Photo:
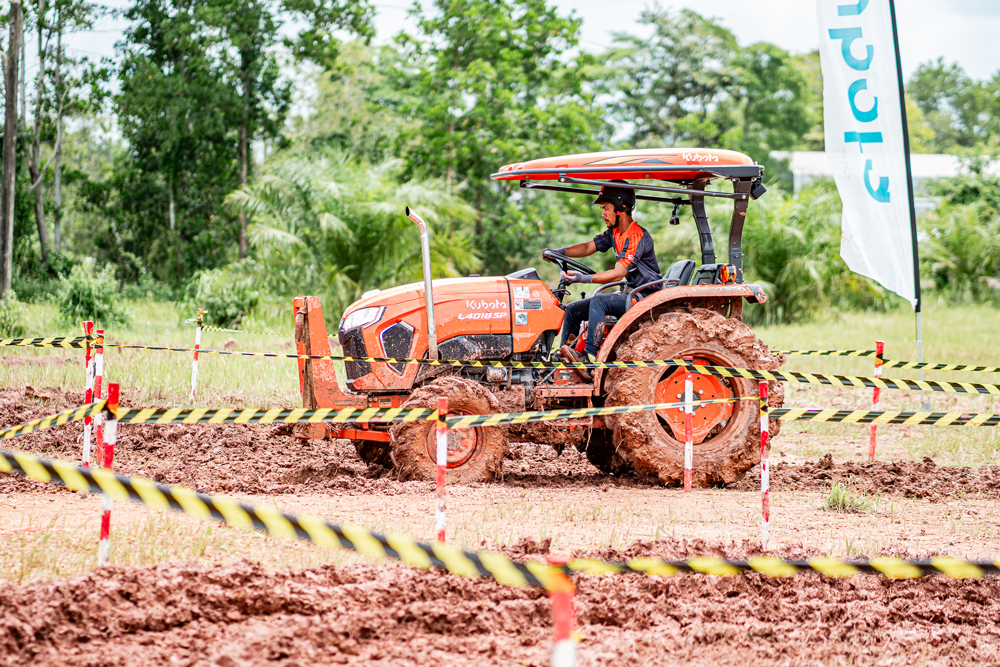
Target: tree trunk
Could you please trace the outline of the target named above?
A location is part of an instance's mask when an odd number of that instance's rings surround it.
[[[250,74],[252,63],[252,55],[246,52],[241,52],[240,75],[243,97],[243,110],[239,132],[239,180],[241,189],[245,189],[248,181],[248,150],[251,100],[253,81]],[[239,258],[244,259],[247,255],[247,217],[244,211],[239,212]]]
[[[57,106],[56,126],[57,136],[54,159],[54,207],[53,211],[54,233],[54,249],[56,253],[61,252],[62,191],[61,175],[62,159],[62,148],[61,144],[63,115],[63,106],[60,97]],[[61,42],[63,27],[61,9],[56,22],[57,35],[56,56],[55,89],[57,99],[61,93],[61,79],[62,47]]]
[[[45,0],[40,0],[37,9],[38,55],[38,65],[39,69],[36,81],[36,96],[34,116],[34,132],[32,142],[32,149],[29,161],[29,172],[33,187],[35,202],[35,214],[39,237],[42,261],[47,264],[49,240],[44,217],[44,204],[42,192],[42,176],[40,172],[41,119],[43,108],[45,64],[44,33]]]
[[[0,299],[4,296],[11,286],[12,273],[14,197],[17,124],[18,57],[21,26],[21,9],[20,0],[12,0],[10,7],[10,26],[5,79],[5,112],[2,172],[0,176]]]

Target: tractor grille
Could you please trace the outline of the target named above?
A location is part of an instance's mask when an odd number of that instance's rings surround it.
[[[392,358],[408,358],[412,344],[414,332],[413,327],[404,322],[400,322],[382,331],[381,336],[381,342],[385,356]],[[394,371],[402,375],[405,369],[405,363],[388,364]]]
[[[368,355],[363,337],[362,328],[359,327],[345,334],[341,334],[340,338],[340,342],[344,349],[345,356],[360,357],[367,357]],[[362,361],[346,361],[345,366],[348,381],[353,381],[371,372],[371,366],[368,362]]]

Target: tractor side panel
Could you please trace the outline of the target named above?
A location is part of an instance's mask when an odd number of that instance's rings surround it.
[[[514,354],[528,352],[542,334],[547,331],[561,330],[564,314],[555,296],[541,280],[509,280],[513,318],[513,350]]]

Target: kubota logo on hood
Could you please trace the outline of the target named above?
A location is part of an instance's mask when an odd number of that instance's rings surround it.
[[[501,308],[505,309],[509,308],[507,302],[502,300],[486,301],[479,301],[474,300],[470,301],[466,301],[466,307],[472,310],[489,310]]]

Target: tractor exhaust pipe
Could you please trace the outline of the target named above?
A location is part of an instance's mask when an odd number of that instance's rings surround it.
[[[405,210],[407,217],[417,225],[420,231],[421,249],[425,290],[425,309],[427,321],[428,349],[428,358],[433,359],[438,359],[437,340],[435,320],[429,240],[429,230],[424,220],[413,210],[407,206]]]

